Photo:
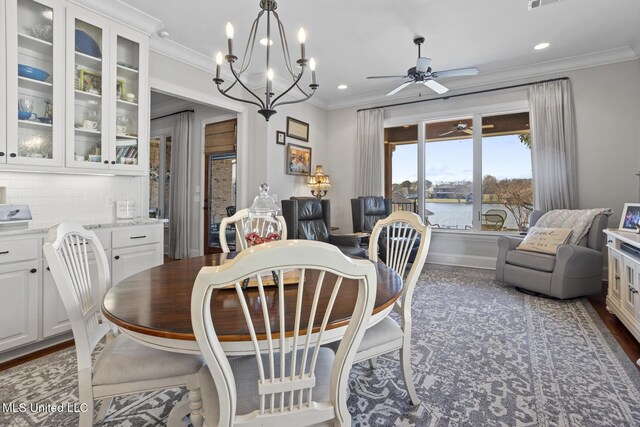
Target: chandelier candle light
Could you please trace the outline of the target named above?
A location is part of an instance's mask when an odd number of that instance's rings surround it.
[[[322,169],[322,165],[317,165],[316,169],[314,174],[309,176],[307,185],[310,189],[312,195],[320,199],[326,195],[328,191],[331,187],[329,176],[324,173]]]
[[[316,82],[315,67],[315,62],[313,58],[307,59],[305,50],[306,34],[303,28],[299,29],[298,36],[301,56],[296,62],[300,67],[299,72],[295,71],[291,59],[283,25],[276,11],[277,5],[276,0],[261,0],[259,5],[261,10],[252,25],[246,47],[239,68],[234,68],[234,63],[239,59],[233,53],[233,44],[234,30],[232,24],[227,22],[226,31],[228,42],[228,54],[224,56],[219,51],[216,56],[216,75],[213,80],[221,94],[231,99],[255,105],[259,108],[258,113],[264,116],[267,122],[272,115],[276,114],[276,107],[282,105],[303,102],[311,98],[319,86]],[[241,77],[248,69],[253,56],[253,50],[256,43],[258,25],[266,11],[266,38],[259,41],[266,46],[266,87],[264,100],[242,82]],[[274,73],[271,67],[271,46],[273,42],[271,35],[272,14],[276,22],[286,68],[292,82],[290,86],[277,96],[273,91],[273,85]],[[228,62],[235,81],[225,89],[220,87],[224,82],[220,74],[223,60]],[[237,84],[241,85],[257,101],[241,99],[227,93]],[[311,71],[311,84],[309,84],[310,92],[306,92],[301,88],[300,83],[307,65]],[[286,101],[279,100],[296,87],[302,94],[303,98]]]

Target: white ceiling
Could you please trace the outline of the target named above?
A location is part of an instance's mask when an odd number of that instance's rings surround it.
[[[476,66],[481,75],[471,78],[439,80],[445,85],[456,88],[640,57],[640,0],[564,0],[531,11],[527,10],[527,0],[349,0],[279,0],[277,10],[285,26],[293,58],[299,56],[297,32],[301,25],[307,31],[307,55],[316,58],[319,89],[316,97],[329,107],[378,99],[403,80],[366,80],[367,75],[402,74],[416,62],[417,51],[411,39],[417,34],[427,38],[421,54],[432,59],[431,67],[436,70]],[[225,23],[230,20],[236,28],[235,51],[244,49],[249,29],[259,10],[259,0],[191,0],[187,2],[173,1],[121,0],[126,3],[161,20],[173,41],[211,57],[218,51],[226,51]],[[415,85],[401,92],[395,97],[431,93],[428,89]],[[551,47],[536,52],[532,47],[541,42],[550,42]],[[256,62],[250,71],[261,72],[260,62]],[[338,84],[346,84],[350,87],[343,92],[337,89]],[[257,38],[265,37],[266,29],[262,28]],[[281,68],[275,66],[275,73],[282,75]]]

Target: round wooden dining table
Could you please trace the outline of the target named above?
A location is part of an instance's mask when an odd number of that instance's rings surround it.
[[[150,346],[176,352],[195,354],[200,353],[192,328],[190,311],[192,289],[197,275],[202,267],[219,265],[233,257],[234,253],[208,255],[171,262],[140,272],[120,282],[107,291],[103,300],[102,311],[105,317],[131,338]],[[228,355],[255,354],[236,291],[232,289],[220,289],[213,292],[211,304],[212,321],[222,346]],[[404,281],[397,273],[378,261],[375,265],[377,276],[377,290],[375,304],[369,326],[373,325],[381,320],[391,311],[396,300],[401,296]],[[343,335],[354,307],[357,295],[357,282],[345,278],[337,296],[322,343],[339,340]],[[252,317],[257,318],[262,316],[258,290],[250,287],[245,291],[249,302]],[[297,286],[284,285],[285,312],[293,312],[297,293]],[[278,311],[277,286],[265,287],[265,296],[269,303],[269,310]],[[306,271],[304,294],[311,300],[316,281],[306,275],[318,274],[314,271]],[[331,289],[322,287],[320,297],[318,311],[328,304]],[[303,303],[302,316],[310,313],[310,304]],[[279,325],[273,324],[272,331],[277,333]]]

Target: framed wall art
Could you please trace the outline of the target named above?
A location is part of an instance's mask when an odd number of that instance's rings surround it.
[[[102,85],[101,79],[101,75],[82,69],[80,72],[80,90],[91,93],[101,95]]]
[[[625,231],[640,232],[640,203],[625,203],[622,214],[619,228],[621,231]]]
[[[281,145],[285,145],[285,133],[281,131],[276,131],[276,143]]]
[[[293,118],[291,117],[287,117],[286,128],[286,135],[293,138],[307,142],[308,142],[309,138],[309,124]]]
[[[286,157],[286,173],[290,175],[295,175],[306,176],[310,175],[311,165],[311,157],[312,151],[310,147],[305,147],[289,143],[287,144]]]

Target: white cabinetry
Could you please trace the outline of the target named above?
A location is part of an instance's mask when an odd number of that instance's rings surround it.
[[[38,321],[41,277],[39,273],[41,262],[38,258],[40,253],[39,238],[30,238],[22,240],[5,240],[0,242],[0,311],[1,315],[0,328],[0,351],[37,341],[39,332]]]
[[[608,262],[609,275],[608,280],[607,309],[617,317],[626,326],[636,339],[640,340],[640,235],[628,232],[609,229],[604,231],[607,235],[607,246],[609,251]],[[638,253],[634,253],[634,249],[638,250]]]
[[[113,247],[112,254],[112,282],[114,285],[126,278],[140,271],[162,264],[163,260],[163,228],[161,224],[153,228],[145,227],[133,227],[113,232],[112,237],[112,243]]]
[[[29,170],[46,170],[82,172],[110,171],[116,174],[141,175],[146,173],[148,154],[149,99],[148,94],[148,36],[93,13],[75,4],[61,0],[7,0],[0,3],[0,78],[3,84],[0,90],[0,170],[5,167]],[[24,66],[30,67],[31,72],[25,75]]]
[[[27,236],[0,237],[0,362],[2,362],[45,346],[51,341],[69,339],[69,335],[60,335],[71,330],[67,314],[41,250],[46,235],[42,234],[34,234]],[[163,223],[143,225],[126,226],[95,230],[110,263],[111,279],[112,286],[131,275],[163,263]],[[93,281],[97,284],[97,268],[92,254],[90,254],[91,275]]]

